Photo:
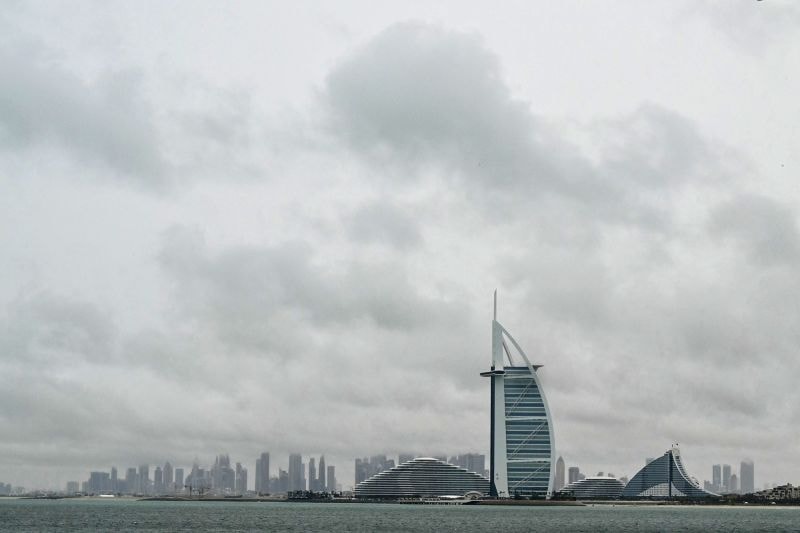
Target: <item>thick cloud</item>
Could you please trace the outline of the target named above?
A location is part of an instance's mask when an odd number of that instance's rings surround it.
[[[348,232],[355,241],[367,243],[383,244],[391,248],[402,249],[420,244],[421,238],[420,230],[418,223],[413,214],[390,202],[380,201],[364,205],[356,209],[348,218],[345,223]]]
[[[380,167],[387,179],[413,182],[432,166],[434,174],[447,176],[444,186],[466,192],[474,204],[487,206],[497,217],[527,217],[530,211],[559,216],[566,211],[581,219],[591,217],[594,223],[627,223],[659,229],[670,223],[670,211],[663,203],[674,187],[708,180],[723,167],[712,159],[712,147],[698,133],[690,120],[655,104],[644,104],[628,116],[601,124],[591,140],[601,151],[593,158],[565,139],[553,125],[535,114],[531,105],[513,97],[503,79],[498,59],[486,49],[477,35],[454,32],[426,24],[410,22],[389,27],[334,68],[327,79],[326,96],[332,115],[332,129],[359,153],[379,164],[389,162],[398,168]]]
[[[788,266],[795,266],[800,258],[800,238],[795,211],[791,206],[767,197],[743,194],[718,207],[713,214],[711,221],[711,232],[724,239],[732,239],[746,251],[751,261],[760,266],[766,267],[777,264],[784,264]]]
[[[112,361],[116,350],[114,343],[116,336],[115,328],[109,317],[88,303],[55,297],[50,294],[40,292],[25,295],[11,304],[5,322],[5,332],[2,343],[2,350],[8,358],[20,360],[33,360],[45,365],[56,364],[83,359],[99,363]]]
[[[498,186],[510,182],[549,179],[548,158],[542,157],[540,145],[535,137],[537,124],[523,103],[513,100],[501,79],[497,58],[484,48],[478,36],[446,31],[426,24],[404,23],[387,29],[341,64],[327,78],[327,91],[337,118],[333,125],[358,148],[380,155],[385,151],[413,164],[429,159],[444,160],[462,170],[471,170],[484,166],[494,169]],[[486,176],[486,172],[473,171],[475,178]]]
[[[0,163],[3,167],[0,235],[8,244],[0,261],[0,294],[7,310],[0,318],[0,394],[7,409],[0,413],[0,480],[24,483],[27,474],[47,485],[85,477],[87,470],[169,460],[181,465],[225,451],[248,464],[266,448],[283,468],[287,452],[326,453],[349,486],[352,457],[371,453],[487,451],[487,384],[477,376],[488,360],[492,289],[500,288],[500,319],[538,363],[554,414],[558,452],[585,469],[632,475],[643,460],[676,441],[686,445],[692,473],[702,478],[711,464],[754,456],[764,480],[792,480],[782,447],[795,439],[800,410],[791,400],[796,372],[800,287],[793,273],[799,250],[794,186],[777,171],[764,188],[757,182],[765,157],[708,133],[720,124],[674,96],[697,74],[686,65],[704,52],[713,60],[720,51],[674,48],[675,63],[655,65],[676,71],[661,90],[635,83],[654,67],[636,54],[662,59],[662,52],[645,42],[616,49],[593,37],[594,24],[564,38],[593,44],[631,71],[618,85],[562,66],[575,61],[543,28],[523,31],[532,44],[522,58],[510,52],[506,33],[481,20],[439,25],[390,18],[335,38],[291,32],[287,42],[320,51],[314,62],[286,65],[269,55],[289,56],[260,27],[220,46],[217,22],[187,8],[187,26],[165,35],[121,27],[118,45],[132,52],[111,66],[88,40],[57,32],[36,42],[64,42],[63,53],[3,54],[0,61],[13,76],[0,82]],[[281,108],[280,82],[309,91],[281,115],[267,116],[263,110]],[[552,74],[563,70],[584,100],[581,105],[558,93]],[[97,10],[74,26],[106,35],[104,12]],[[761,109],[745,87],[724,85],[750,111]],[[255,58],[242,73],[211,58]],[[747,63],[773,86],[782,87],[773,70]],[[676,29],[654,16],[641,31]],[[619,91],[625,106],[608,105],[607,85]],[[714,38],[694,27],[680,27],[694,39]],[[164,194],[163,183],[192,183]],[[724,110],[741,128],[756,126]],[[102,181],[79,179],[85,173],[112,177]],[[36,35],[37,17],[21,18]],[[142,188],[113,186],[134,179]],[[515,51],[523,35],[509,33]],[[619,32],[639,27],[632,18]]]
[[[0,54],[0,68],[4,73],[0,86],[0,149],[11,150],[29,149],[52,145],[65,150],[80,162],[86,160],[99,162],[125,177],[147,184],[161,184],[166,165],[160,149],[151,113],[140,95],[140,83],[136,72],[108,71],[102,78],[90,83],[51,60],[46,60],[21,47],[4,46]]]
[[[747,265],[728,264],[717,241],[731,237],[760,262],[794,258],[797,236],[792,212],[765,200],[716,205],[716,198],[741,181],[729,161],[739,156],[701,135],[693,122],[661,106],[645,103],[627,116],[598,122],[587,129],[584,143],[572,144],[528,105],[510,96],[496,59],[475,36],[417,23],[405,23],[388,28],[333,69],[326,87],[337,133],[387,179],[402,180],[395,186],[402,192],[422,181],[444,176],[439,190],[450,196],[464,192],[463,200],[444,205],[453,228],[472,209],[490,207],[482,218],[485,225],[471,238],[494,244],[494,272],[503,273],[503,284],[523,296],[521,319],[540,337],[534,353],[551,362],[546,372],[558,417],[570,421],[560,435],[566,454],[582,432],[591,431],[598,442],[612,439],[615,431],[636,432],[641,447],[659,448],[659,442],[677,439],[697,445],[755,447],[743,434],[733,443],[722,438],[726,424],[754,424],[767,414],[754,388],[726,369],[734,360],[746,364],[756,382],[785,382],[780,373],[758,365],[778,353],[789,359],[794,328],[774,319],[777,292],[794,289],[796,284],[779,275],[756,284]],[[654,432],[649,421],[657,411],[670,421]],[[694,415],[697,403],[707,418],[707,432]],[[710,368],[720,378],[702,386]],[[597,434],[597,423],[617,430]],[[577,237],[586,227],[592,234],[588,241]],[[755,301],[773,302],[769,307],[753,306]],[[581,391],[592,401],[581,402]],[[619,454],[631,454],[627,445]],[[710,219],[708,226],[695,222]]]

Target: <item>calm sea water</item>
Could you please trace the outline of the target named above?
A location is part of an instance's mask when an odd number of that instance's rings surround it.
[[[374,532],[378,531],[416,532],[527,531],[727,531],[800,531],[800,508],[615,506],[573,507],[525,507],[437,506],[364,504],[242,503],[226,502],[140,502],[133,500],[20,500],[0,499],[0,531],[59,531],[222,531]]]

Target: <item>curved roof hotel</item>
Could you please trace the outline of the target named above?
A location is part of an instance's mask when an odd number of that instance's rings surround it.
[[[492,365],[490,370],[480,375],[490,378],[491,412],[490,435],[490,496],[504,498],[517,496],[539,498],[550,497],[553,489],[554,445],[552,422],[549,409],[536,372],[542,365],[533,365],[518,343],[497,320],[497,296],[495,290],[494,301],[494,318],[492,322]],[[508,342],[514,349],[520,361],[514,361]]]
[[[610,476],[592,476],[574,482],[566,486],[560,493],[573,496],[577,499],[591,500],[612,499],[618,499],[621,495],[625,485],[619,480]]]
[[[637,498],[668,499],[679,498],[698,499],[718,496],[701,488],[698,482],[689,476],[682,462],[679,449],[674,446],[662,456],[650,462],[637,473],[629,482],[624,489],[622,494],[622,498]]]
[[[354,492],[355,498],[380,499],[419,498],[441,496],[463,496],[470,492],[477,492],[483,495],[489,492],[489,482],[485,477],[448,463],[432,458],[417,458],[401,464],[389,470],[383,471],[356,485]]]

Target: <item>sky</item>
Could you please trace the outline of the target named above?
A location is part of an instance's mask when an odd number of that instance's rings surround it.
[[[0,13],[0,445],[0,482],[54,489],[112,466],[211,464],[219,452],[252,468],[260,451],[271,451],[273,473],[287,466],[289,452],[326,456],[344,487],[352,484],[354,457],[379,454],[488,452],[489,389],[478,374],[490,365],[492,292],[498,290],[498,318],[536,363],[552,412],[557,453],[589,475],[601,470],[631,477],[650,458],[679,442],[688,471],[700,480],[711,478],[711,464],[754,460],[756,483],[799,482],[800,403],[797,396],[800,331],[800,229],[798,225],[800,6],[789,0],[532,2],[193,2],[13,2]]]

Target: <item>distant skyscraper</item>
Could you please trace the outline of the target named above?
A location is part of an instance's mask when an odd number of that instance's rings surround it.
[[[145,464],[139,465],[138,482],[138,488],[137,492],[143,494],[149,494],[150,492],[149,465]]]
[[[397,461],[401,464],[414,459],[417,456],[414,454],[405,453],[399,455],[399,461]]]
[[[88,492],[92,494],[102,494],[110,492],[110,477],[108,472],[91,472],[87,485]]]
[[[211,487],[211,483],[210,474],[199,467],[198,461],[194,460],[191,470],[184,480],[184,485],[191,491],[200,489],[205,490]],[[208,473],[208,478],[206,477]]]
[[[290,490],[290,477],[288,472],[281,469],[279,469],[277,481],[277,489],[273,492],[285,493]]]
[[[725,463],[722,467],[722,488],[726,491],[730,491],[731,466]]]
[[[326,467],[324,455],[321,455],[319,461],[319,474],[318,479],[316,483],[316,491],[322,492],[327,490],[326,475]]]
[[[128,494],[135,494],[138,490],[138,477],[136,469],[131,467],[126,470],[125,485],[125,492]]]
[[[110,482],[111,484],[110,489],[112,493],[116,493],[119,491],[118,482],[118,473],[116,467],[112,467],[111,470]]]
[[[236,489],[235,483],[236,475],[235,471],[231,466],[230,458],[228,454],[221,454],[216,457],[215,463],[211,470],[212,487],[216,493],[222,494],[225,493],[234,493]]]
[[[174,492],[174,485],[173,468],[170,462],[167,461],[164,466],[163,470],[163,474],[164,488],[166,492],[170,493]]]
[[[156,466],[154,473],[154,493],[158,495],[163,493],[164,488],[163,483],[163,472],[160,466]]]
[[[732,474],[729,479],[729,492],[734,493],[738,493],[739,491],[739,483],[738,478],[736,474]]]
[[[565,485],[565,463],[562,457],[560,455],[556,463],[555,476],[555,484],[554,491],[560,491]]]
[[[290,454],[289,459],[288,475],[289,481],[288,491],[304,490],[303,481],[304,474],[303,469],[302,456],[299,454]]]
[[[367,471],[367,464],[366,459],[356,458],[354,466],[355,476],[355,483],[356,485],[368,478]]]
[[[754,473],[754,463],[749,460],[743,460],[740,465],[740,476],[741,494],[749,494],[755,492]]]
[[[67,494],[74,494],[78,492],[79,492],[79,483],[76,481],[69,481],[66,485],[66,490]]]
[[[238,494],[243,494],[247,491],[248,477],[247,473],[247,469],[242,467],[241,463],[237,462],[235,470],[235,492]]]
[[[255,489],[257,493],[269,493],[271,490],[270,485],[270,476],[269,472],[270,466],[270,458],[268,452],[263,452],[257,460],[256,465]]]
[[[721,466],[718,464],[712,466],[712,484],[714,488],[714,492],[721,491],[722,487],[722,473]]]
[[[474,453],[466,454],[466,464],[465,468],[469,471],[483,475],[485,471],[486,461],[485,455],[481,454]]]
[[[178,491],[182,491],[184,484],[184,468],[175,468],[175,485]]]
[[[483,475],[485,471],[485,455],[474,453],[467,453],[450,457],[448,463],[458,466],[467,470],[468,471],[477,473]],[[402,460],[406,457],[401,457],[400,463],[407,462]],[[413,459],[412,456],[408,461]],[[386,465],[390,467],[394,465]]]
[[[315,458],[311,457],[309,460],[308,469],[308,490],[313,491],[311,492],[317,491],[317,475],[315,463]]]
[[[332,493],[336,491],[336,487],[335,468],[332,464],[327,467],[327,491]]]
[[[568,472],[568,483],[571,484],[579,480],[580,476],[580,472],[579,467],[575,466],[576,467],[569,467]]]
[[[386,470],[393,468],[395,464],[393,459],[389,459],[384,455],[376,455],[368,458],[358,459],[360,458],[355,459],[355,479],[357,484],[374,475]],[[446,458],[442,460],[446,463]]]

